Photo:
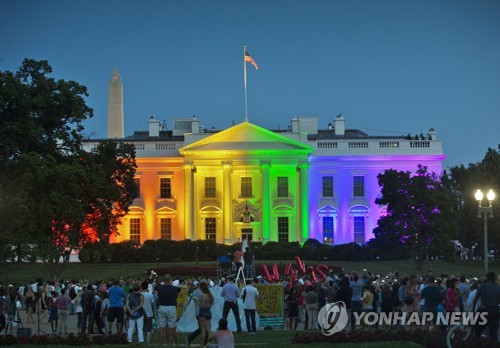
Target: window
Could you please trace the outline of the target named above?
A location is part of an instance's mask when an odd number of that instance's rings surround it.
[[[205,177],[205,197],[208,198],[215,198],[216,196],[216,178],[214,177]]]
[[[334,176],[326,176],[322,178],[322,196],[325,197],[332,197],[334,196],[333,177]]]
[[[242,241],[245,240],[247,240],[247,242],[251,242],[252,241],[253,233],[253,229],[251,228],[244,228],[241,230],[242,234]]]
[[[171,240],[172,238],[172,219],[170,218],[161,218],[160,223],[161,240]]]
[[[130,236],[129,238],[131,242],[136,242],[134,243],[140,244],[140,218],[131,218],[130,221]]]
[[[171,178],[160,178],[160,198],[165,199],[172,198],[171,191]]]
[[[138,197],[137,195],[138,199],[141,195],[141,189],[140,182],[140,178],[134,178],[134,181],[137,186],[138,190],[137,191]]]
[[[277,186],[278,190],[277,193],[278,197],[288,197],[288,177],[278,177],[277,180]]]
[[[365,241],[365,217],[361,216],[355,216],[353,217],[354,225],[354,242],[357,243],[364,243]]]
[[[241,180],[241,197],[245,198],[249,198],[253,196],[252,191],[252,177],[242,177]]]
[[[289,240],[289,221],[288,217],[278,217],[278,242],[288,242]]]
[[[206,218],[205,221],[205,236],[206,240],[211,240],[215,241],[216,239],[216,218]]]
[[[353,179],[353,195],[356,197],[364,197],[364,176],[354,176]]]
[[[330,244],[334,243],[334,218],[331,216],[325,216],[327,217],[323,217],[323,243]]]

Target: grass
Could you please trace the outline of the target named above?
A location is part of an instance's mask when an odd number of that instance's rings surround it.
[[[145,270],[153,268],[170,266],[166,263],[138,263],[116,264],[110,263],[96,264],[70,263],[65,265],[57,279],[87,279],[91,281],[102,279],[109,280],[114,278],[130,276],[134,278],[146,278]],[[38,279],[50,280],[51,276],[46,266],[40,263],[8,263],[0,266],[0,282],[15,283],[19,284]],[[346,271],[361,271],[366,268],[373,273],[386,274],[390,272],[398,271],[402,275],[416,274],[415,265],[412,260],[397,260],[391,261],[352,262],[347,261],[335,262],[324,262],[328,265],[339,265]],[[481,261],[473,261],[465,263],[449,263],[441,260],[424,262],[423,272],[430,270],[437,276],[441,274],[455,275],[462,274],[479,277],[483,275],[483,265]],[[265,263],[269,266],[273,263],[286,264],[288,261],[260,261],[256,267],[256,273],[260,275],[260,265]],[[490,263],[490,270],[500,274],[500,263]],[[215,265],[215,262],[200,262],[199,265]],[[195,266],[195,262],[190,263],[183,263],[180,265]],[[314,265],[318,262],[310,262],[303,260],[307,265]],[[289,261],[296,269],[297,267],[295,261]]]

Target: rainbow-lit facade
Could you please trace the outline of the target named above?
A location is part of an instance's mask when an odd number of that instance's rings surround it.
[[[133,240],[141,243],[149,239],[212,239],[220,243],[232,244],[244,239],[258,241],[304,241],[310,237],[331,245],[353,242],[363,243],[372,238],[379,216],[384,213],[384,208],[373,203],[380,192],[376,176],[387,169],[416,171],[418,163],[427,166],[430,171],[441,172],[444,157],[441,144],[432,128],[427,135],[392,137],[380,137],[370,136],[360,130],[346,129],[344,117],[338,116],[324,129],[319,129],[317,117],[294,117],[286,130],[268,130],[246,121],[223,130],[204,130],[197,118],[174,119],[172,130],[163,129],[160,122],[153,118],[149,121],[149,130],[137,132],[122,140],[134,144],[136,148],[138,169],[135,177],[140,187],[140,197],[135,200],[119,229],[119,236],[112,237],[112,241]],[[95,140],[86,142],[88,148],[95,146]]]

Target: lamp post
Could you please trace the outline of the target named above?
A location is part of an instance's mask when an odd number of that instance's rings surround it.
[[[482,201],[484,196],[481,190],[478,189],[475,194],[475,197],[478,202],[478,218],[484,217],[484,273],[486,274],[488,271],[488,234],[487,230],[488,228],[487,221],[488,217],[493,217],[492,201],[495,199],[495,193],[491,188],[488,192],[486,196],[489,203],[488,206],[484,207],[482,205]]]

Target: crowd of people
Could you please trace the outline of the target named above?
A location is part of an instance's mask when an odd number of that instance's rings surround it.
[[[26,311],[27,324],[35,323],[35,319],[48,321],[54,334],[64,335],[69,333],[108,334],[124,332],[124,321],[128,321],[127,337],[131,343],[135,333],[139,343],[151,343],[154,318],[157,322],[160,344],[178,344],[177,321],[177,305],[180,288],[186,288],[187,300],[194,303],[194,317],[199,327],[186,338],[188,347],[199,335],[203,346],[209,346],[215,339],[220,347],[234,347],[234,333],[228,329],[228,316],[233,315],[238,333],[242,332],[238,301],[242,298],[247,332],[254,335],[257,331],[256,311],[259,294],[255,283],[269,284],[265,277],[246,278],[246,284],[236,284],[233,276],[219,279],[202,278],[186,279],[173,278],[168,274],[162,277],[151,276],[146,279],[118,279],[110,282],[100,281],[73,280],[60,282],[32,282],[20,286],[1,284],[0,289],[0,332],[17,321],[19,310]],[[462,276],[433,275],[431,271],[422,277],[410,276],[400,276],[397,271],[384,276],[364,270],[360,272],[334,274],[330,272],[323,278],[317,280],[305,274],[297,278],[283,277],[274,284],[283,286],[285,329],[318,330],[318,312],[326,303],[344,302],[350,314],[350,324],[347,329],[355,329],[354,313],[366,312],[390,313],[394,312],[423,313],[482,311],[488,312],[486,334],[496,340],[499,323],[500,286],[497,282],[497,275],[491,272],[483,279]],[[223,308],[217,331],[211,333],[212,308],[215,302],[210,287],[221,287],[220,295],[223,299]],[[76,327],[68,327],[68,317],[77,316]],[[475,332],[479,336],[485,334],[483,326]],[[447,330],[443,327],[435,329]]]
[[[410,276],[400,276],[398,272],[390,273],[386,276],[374,275],[364,269],[362,272],[341,273],[336,275],[330,274],[323,279],[313,282],[304,277],[299,278],[292,284],[285,281],[286,328],[290,330],[296,330],[299,322],[303,322],[304,330],[317,330],[318,309],[328,303],[344,302],[349,312],[350,329],[354,329],[356,324],[354,313],[373,312],[389,314],[396,312],[418,313],[429,312],[436,318],[438,313],[457,312],[487,312],[487,325],[476,326],[476,336],[487,335],[496,341],[499,324],[500,287],[496,274],[490,271],[482,280],[472,277],[442,275],[436,278],[430,271],[422,277]],[[429,329],[435,329],[433,323],[428,324]],[[439,329],[445,331],[446,327],[441,325]]]
[[[247,331],[252,334],[256,333],[256,301],[258,297],[258,291],[252,284],[252,280],[248,279],[245,287],[241,290],[234,282],[234,276],[220,279],[200,278],[182,280],[178,278],[173,279],[169,274],[158,278],[156,274],[147,278],[133,280],[129,277],[108,282],[103,281],[91,282],[84,280],[74,280],[58,282],[31,282],[22,286],[0,284],[0,333],[14,333],[13,330],[20,321],[20,311],[26,311],[27,324],[33,324],[48,320],[53,334],[66,335],[72,333],[109,335],[115,333],[127,333],[128,342],[132,342],[135,334],[139,343],[151,343],[154,318],[157,322],[160,344],[178,344],[177,321],[178,323],[177,308],[178,296],[182,288],[186,289],[188,300],[193,302],[195,309],[195,315],[192,319],[198,321],[198,329],[187,338],[188,345],[200,335],[203,345],[209,346],[210,342],[217,341],[219,347],[234,347],[234,339],[232,331],[228,329],[228,318],[231,310],[238,325],[238,333],[242,332],[238,306],[236,304],[239,298],[243,298],[245,315],[247,323]],[[211,309],[215,301],[209,287],[219,287],[224,305],[223,314],[219,321],[219,328],[211,333],[210,321],[212,317]],[[68,327],[68,316],[76,316],[76,327]],[[124,329],[124,322],[129,323]]]

